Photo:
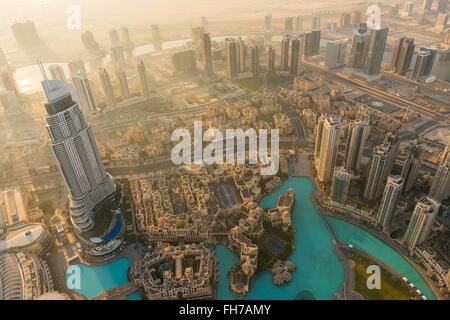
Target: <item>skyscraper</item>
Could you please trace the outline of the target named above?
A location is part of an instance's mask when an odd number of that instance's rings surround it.
[[[412,59],[414,52],[415,45],[414,44],[414,39],[402,37],[403,38],[398,39],[396,43],[394,48],[393,53],[391,60],[391,69],[395,72],[401,75],[405,75],[409,69]]]
[[[325,115],[321,115],[316,126],[316,138],[315,143],[314,158],[317,163],[319,159],[321,145],[322,139],[323,127],[325,120]]]
[[[99,51],[100,49],[98,42],[95,40],[93,35],[91,31],[87,31],[81,34],[81,39],[86,50]]]
[[[292,17],[288,17],[286,18],[285,19],[285,23],[284,32],[288,34],[291,34],[293,31],[294,30],[293,25],[293,19]]]
[[[228,38],[226,39],[225,40],[226,58],[227,66],[227,79],[231,79],[237,76],[238,73],[236,61],[236,43],[233,38]]]
[[[377,216],[377,225],[384,229],[391,223],[394,212],[395,207],[399,196],[402,190],[404,181],[402,177],[397,175],[389,175],[387,181],[379,208]]]
[[[435,1],[437,2],[436,10],[438,13],[442,13],[446,12],[448,5],[448,0],[439,0]]]
[[[201,25],[206,33],[207,31],[208,33],[208,28],[209,26],[208,21],[206,16],[202,16],[201,19]]]
[[[66,82],[66,80],[63,68],[62,67],[62,66],[56,64],[52,64],[54,65],[49,66],[49,69],[52,79],[61,81]]]
[[[317,31],[321,29],[321,23],[320,16],[315,15],[313,16],[312,17],[312,31]]]
[[[78,102],[84,113],[91,113],[97,111],[97,105],[95,97],[89,80],[87,74],[83,73],[71,73],[70,75],[72,82],[73,86],[75,89],[76,94],[74,98],[79,100],[75,101]]]
[[[325,183],[329,182],[333,175],[334,169],[336,162],[337,158],[340,139],[341,123],[340,117],[334,116],[327,116],[324,121],[323,128],[320,151],[319,160],[318,177],[320,181]]]
[[[116,46],[111,48],[111,59],[113,63],[119,66],[122,66],[126,64],[125,56],[124,55],[123,48],[120,46]]]
[[[359,172],[360,162],[364,149],[365,144],[368,136],[370,132],[370,127],[368,121],[355,120],[350,122],[349,127],[346,146],[345,154],[344,158],[345,166],[355,172]]]
[[[349,56],[348,67],[359,69],[363,68],[366,62],[369,49],[370,45],[370,39],[371,35],[370,31],[367,27],[367,23],[360,23],[358,27],[354,30],[352,38],[352,45],[351,50]]]
[[[400,8],[400,15],[403,16],[408,17],[413,16],[414,3],[412,2],[406,2],[402,4]]]
[[[115,47],[120,45],[119,36],[117,30],[110,30],[109,32],[109,36],[111,44],[111,47]]]
[[[237,39],[236,46],[236,65],[238,73],[240,72],[244,72],[246,68],[246,48],[244,40],[240,37]]]
[[[201,41],[204,33],[205,33],[203,27],[193,27],[195,28],[191,28],[191,37],[193,42],[197,42]]]
[[[366,63],[363,69],[364,73],[369,75],[380,74],[381,65],[384,53],[388,32],[388,26],[384,27],[381,27],[377,29],[371,29],[371,33],[370,44]]]
[[[266,55],[267,57],[266,64],[267,62],[266,67],[267,75],[269,78],[272,77],[275,71],[275,51],[272,46],[268,46],[266,50]]]
[[[18,91],[16,83],[13,75],[12,72],[5,71],[1,73],[1,78],[3,86],[6,90],[7,91],[13,91],[17,93]]]
[[[128,82],[126,78],[126,74],[124,70],[121,68],[117,68],[115,74],[116,72],[116,77],[118,81],[122,99],[124,100],[128,98],[129,98],[130,94],[128,84]]]
[[[423,10],[426,11],[430,11],[431,9],[431,5],[432,7],[433,0],[424,0],[423,3]]]
[[[121,46],[124,50],[128,59],[132,58],[133,56],[134,45],[130,38],[129,31],[127,27],[121,27],[120,30],[121,39],[120,44]]]
[[[418,81],[424,81],[429,75],[430,77],[431,72],[437,52],[436,49],[423,46],[418,53],[416,57],[416,61],[413,70],[411,74],[411,79]]]
[[[204,66],[204,72],[208,75],[212,75],[213,73],[212,53],[211,50],[211,42],[209,33],[203,33],[201,37],[202,45],[202,54]]]
[[[264,31],[267,33],[271,33],[272,31],[272,16],[273,15],[269,14],[265,16],[264,25]]]
[[[260,46],[256,45],[251,47],[251,72],[252,72],[254,77],[258,77],[259,76],[260,68]]]
[[[346,28],[350,26],[351,16],[348,12],[343,12],[340,17],[338,27],[342,29]]]
[[[142,96],[147,100],[150,96],[150,92],[148,75],[146,69],[145,65],[142,59],[139,59],[138,62],[137,66],[137,70],[138,78],[140,83],[142,94]]]
[[[93,217],[98,206],[115,195],[115,184],[111,178],[104,169],[92,131],[91,127],[87,124],[82,111],[75,101],[79,100],[71,92],[70,88],[66,83],[55,80],[47,80],[42,82],[48,101],[45,105],[47,112],[47,129],[52,142],[51,148],[59,170],[70,193],[70,211],[72,223],[77,232],[85,232],[91,230],[94,226]]]
[[[309,33],[304,33],[303,36],[302,47],[303,45],[302,52],[303,56],[307,57],[317,55],[319,54],[320,46],[321,30],[316,30],[318,31],[313,31]]]
[[[300,34],[302,32],[303,26],[303,16],[297,16],[296,19],[296,27],[295,29],[297,34]]]
[[[354,26],[356,26],[360,24],[361,18],[361,11],[357,10],[356,10],[351,13],[351,19],[350,23]]]
[[[411,218],[403,239],[403,245],[411,249],[418,245],[422,244],[426,241],[431,230],[438,212],[440,206],[440,202],[428,197],[419,200],[414,209],[413,214]]]
[[[439,201],[443,201],[447,199],[450,195],[450,163],[448,156],[442,160],[439,164],[434,178],[430,189],[429,196]]]
[[[303,45],[302,47],[302,43],[303,39],[301,35],[297,37],[293,37],[291,41],[291,58],[290,71],[292,75],[299,75],[301,74],[301,70],[302,52],[301,52]]]
[[[398,142],[397,138],[392,136],[387,136],[384,142],[380,145],[376,147],[372,156],[372,159],[364,191],[364,199],[369,201],[377,198],[380,194],[385,182],[388,175],[391,171],[397,154]]]
[[[159,25],[157,24],[153,24],[152,26],[151,24],[152,41],[155,48],[155,51],[161,51],[162,49],[162,39],[160,34]],[[204,29],[205,31],[205,28]]]
[[[345,203],[348,191],[350,185],[351,177],[352,176],[351,171],[344,167],[335,167],[333,175],[333,179],[330,194],[330,199],[335,202]]]
[[[328,41],[327,44],[326,52],[325,67],[330,68],[335,68],[343,66],[345,63],[346,52],[347,46],[347,41],[346,39],[342,39],[340,40]]]
[[[107,105],[110,106],[114,106],[115,104],[115,99],[113,89],[108,71],[104,68],[100,68],[99,71],[99,75],[101,82],[103,91],[105,95]]]
[[[75,59],[70,61],[69,60],[68,66],[70,73],[78,73],[87,74],[87,73],[84,62],[80,59]]]
[[[290,39],[289,35],[287,35],[282,39],[281,44],[281,70],[284,71],[289,71],[289,53],[290,43]]]
[[[404,186],[404,191],[409,192],[413,187],[416,180],[422,163],[423,153],[423,148],[419,145],[411,145],[411,147],[408,155],[404,162],[401,174],[405,181]]]

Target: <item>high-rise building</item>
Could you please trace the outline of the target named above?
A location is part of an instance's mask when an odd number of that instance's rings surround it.
[[[325,67],[330,68],[335,68],[343,66],[345,63],[346,52],[347,46],[347,39],[342,39],[340,40],[328,41],[327,44],[326,52]]]
[[[204,32],[208,32],[208,28],[209,26],[208,21],[206,16],[202,16],[201,19],[201,26],[203,27],[204,31]]]
[[[319,159],[318,177],[321,182],[326,183],[330,181],[333,175],[334,169],[336,163],[338,152],[340,139],[341,123],[340,117],[332,116],[326,116],[323,126],[321,143]]]
[[[448,14],[444,12],[440,13],[439,13],[436,20],[435,28],[442,30],[446,29],[448,20]]]
[[[330,199],[335,202],[345,203],[351,180],[352,174],[350,170],[344,167],[335,167],[334,171],[332,184],[330,194]]]
[[[156,50],[157,52],[162,50],[162,39],[160,34],[159,25],[157,24],[153,24],[152,26],[151,24],[152,40],[153,44],[155,48],[155,52]]]
[[[436,10],[438,13],[442,13],[446,12],[448,5],[448,0],[436,0],[437,6],[436,5]]]
[[[111,46],[111,47],[115,47],[120,45],[119,36],[117,30],[111,30],[109,31],[109,35]]]
[[[116,77],[118,81],[122,99],[124,100],[130,97],[128,82],[127,80],[125,71],[121,68],[117,68],[115,74],[116,72]]]
[[[258,77],[260,72],[260,46],[256,45],[251,47],[251,71],[254,77]]]
[[[403,165],[402,172],[401,174],[405,181],[404,188],[404,192],[409,192],[413,187],[416,180],[422,163],[423,155],[423,148],[419,145],[413,144],[410,149],[409,153]]]
[[[107,105],[110,106],[114,106],[115,104],[115,100],[114,93],[110,77],[108,71],[104,68],[100,68],[99,71],[99,77],[101,81],[103,91],[105,95]]]
[[[293,24],[293,18],[291,17],[287,17],[286,19],[285,17],[285,22],[284,31],[285,33],[290,34],[292,33],[294,29]]]
[[[319,159],[321,145],[322,139],[323,127],[325,120],[326,117],[323,115],[321,115],[318,120],[318,122],[316,126],[316,131],[315,135],[316,135],[315,143],[314,158],[317,163]]]
[[[76,101],[82,109],[84,113],[91,113],[97,111],[97,105],[95,97],[89,80],[87,74],[83,73],[71,73],[70,75],[74,89],[75,89],[76,94],[74,98],[79,100]]]
[[[415,65],[411,74],[411,79],[418,81],[424,81],[430,76],[431,72],[437,52],[436,49],[423,46],[417,54],[416,59]]]
[[[140,83],[142,94],[142,96],[147,100],[150,96],[150,92],[148,75],[146,69],[145,65],[142,59],[139,59],[138,62],[137,66],[137,70],[138,78]]]
[[[78,73],[87,74],[87,73],[84,62],[80,59],[75,59],[70,61],[69,60],[68,66],[70,73]]]
[[[9,65],[5,55],[2,49],[0,47],[0,72],[7,71],[9,71]]]
[[[245,71],[246,67],[246,48],[244,40],[240,37],[239,37],[236,42],[236,66],[238,73],[243,72]]]
[[[289,35],[287,35],[282,39],[281,44],[281,70],[284,71],[289,71],[289,53],[290,43],[290,39]]]
[[[370,39],[371,35],[370,31],[367,27],[367,23],[360,23],[358,27],[354,31],[352,38],[352,43],[351,50],[349,56],[348,66],[352,68],[360,69],[364,67],[366,62],[369,50],[370,44]]]
[[[267,57],[266,64],[267,62],[266,67],[267,75],[269,78],[272,77],[275,71],[275,51],[272,46],[268,46],[266,50],[266,55]]]
[[[81,39],[85,48],[85,49],[93,51],[99,51],[100,49],[98,42],[95,40],[93,35],[91,31],[87,31],[81,34]]]
[[[441,203],[431,198],[427,197],[419,200],[415,207],[411,218],[403,239],[403,245],[411,249],[418,245],[422,244],[426,241],[431,230],[438,212]]]
[[[379,196],[381,192],[387,177],[390,174],[394,164],[397,153],[398,145],[398,139],[393,136],[387,136],[384,142],[380,145],[376,147],[372,156],[372,160],[367,178],[363,196],[365,200],[371,201],[375,199]]]
[[[225,38],[226,59],[227,65],[227,79],[231,79],[237,76],[238,72],[236,60],[236,44],[235,40],[231,38],[227,38],[226,40]]]
[[[122,27],[120,28],[120,32],[121,38],[120,45],[124,50],[128,59],[132,58],[133,56],[133,51],[135,47],[133,42],[132,42],[130,37],[128,28],[126,27]]]
[[[204,72],[208,75],[212,75],[213,73],[212,50],[211,52],[211,41],[209,33],[204,33],[201,35],[202,47],[202,55],[204,66]]]
[[[360,24],[361,20],[361,11],[357,10],[356,10],[351,13],[351,19],[350,21],[351,25],[356,26]]]
[[[345,153],[344,160],[345,166],[355,172],[359,172],[360,166],[360,161],[363,154],[365,144],[370,132],[370,127],[368,121],[355,120],[350,122],[348,130],[347,140]]]
[[[18,98],[17,92],[13,91],[0,91],[0,105],[3,106],[4,110],[7,115],[13,115],[22,113],[24,111],[20,102]]]
[[[191,35],[192,41],[196,42],[200,42],[201,41],[204,34],[205,33],[203,27],[193,27],[195,28],[191,28]]]
[[[312,29],[310,30],[314,31],[317,31],[321,29],[321,23],[320,16],[315,15],[313,16],[312,17]]]
[[[295,29],[297,34],[300,34],[302,32],[303,26],[303,16],[297,16],[296,19],[296,27]]]
[[[264,25],[264,31],[267,33],[271,33],[272,31],[272,16],[273,15],[269,14],[265,16]]]
[[[320,46],[321,30],[316,30],[318,31],[313,31],[309,33],[304,33],[303,35],[302,48],[302,52],[303,56],[308,57],[312,56],[317,55],[319,54]]]
[[[195,54],[194,50],[190,49],[186,49],[173,53],[172,56],[172,62],[173,68],[175,73],[191,72],[195,70],[196,70],[196,61]]]
[[[378,211],[377,218],[377,225],[385,229],[391,222],[393,217],[396,204],[403,187],[404,181],[402,177],[397,175],[389,175],[387,181],[384,191],[382,199]]]
[[[91,128],[86,122],[83,112],[76,101],[78,100],[71,91],[69,86],[63,82],[55,80],[44,80],[42,84],[48,101],[45,105],[47,113],[47,129],[51,139],[51,148],[59,170],[70,193],[70,208],[71,220],[74,227],[80,233],[88,231],[94,228],[94,215],[97,208],[108,199],[114,197],[116,188],[114,182],[104,169]],[[100,210],[97,214],[101,214]]]
[[[1,73],[1,78],[3,86],[4,87],[6,91],[12,91],[16,92],[18,91],[17,87],[13,74],[10,72],[5,71]]]
[[[66,82],[64,71],[61,65],[54,64],[49,66],[50,76],[51,74],[52,79],[61,81]]]
[[[113,63],[119,66],[122,66],[126,64],[126,62],[123,49],[121,46],[116,46],[111,48],[111,59]]]
[[[339,28],[344,29],[350,26],[351,24],[351,17],[350,13],[346,12],[343,12],[340,17],[338,26]]]
[[[384,27],[381,27],[377,29],[371,29],[371,36],[369,49],[366,63],[363,69],[364,73],[369,75],[378,74],[380,73],[381,65],[384,53],[388,32],[388,26]]]
[[[391,60],[391,69],[395,72],[401,75],[405,75],[408,70],[409,70],[412,59],[414,52],[415,45],[414,44],[414,39],[402,37],[402,38],[398,39],[396,43],[394,48],[393,53]]]
[[[11,27],[13,34],[18,44],[25,46],[32,45],[40,43],[40,39],[37,32],[34,22],[28,20],[24,22],[18,22],[14,23]]]
[[[442,160],[439,164],[434,178],[430,189],[429,196],[439,201],[443,201],[447,199],[450,195],[450,162],[447,155],[446,159]]]
[[[406,2],[402,4],[400,8],[400,15],[406,17],[414,16],[413,15],[414,3],[412,2]]]
[[[301,51],[303,46],[302,47],[302,43],[303,39],[301,35],[297,37],[293,37],[291,41],[291,58],[290,71],[292,75],[301,75],[301,71],[302,53]]]
[[[431,9],[431,5],[432,7],[433,0],[424,0],[423,3],[423,10],[426,11],[430,11]]]

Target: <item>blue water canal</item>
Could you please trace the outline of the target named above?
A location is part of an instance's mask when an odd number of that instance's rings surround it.
[[[333,251],[332,242],[332,237],[324,222],[313,206],[310,196],[314,189],[313,185],[308,178],[298,177],[289,177],[280,188],[261,200],[260,206],[264,208],[271,208],[275,207],[280,194],[285,193],[290,187],[296,191],[296,202],[292,219],[295,230],[295,249],[289,258],[297,267],[292,276],[292,281],[282,287],[273,286],[272,275],[267,272],[262,273],[252,283],[250,292],[246,295],[245,299],[330,299],[343,283],[344,279],[344,269],[339,259]],[[351,244],[369,253],[389,265],[411,281],[430,299],[435,299],[434,295],[418,272],[399,254],[383,241],[364,230],[352,224],[333,218],[328,218],[340,241]],[[81,264],[77,265],[81,268],[81,289],[77,291],[90,298],[102,293],[104,289],[110,289],[117,285],[121,285],[127,282],[126,274],[130,261],[126,258],[122,258],[103,266],[88,266]],[[219,260],[218,299],[235,299],[229,287],[228,271],[238,262],[238,256],[223,245],[217,245],[216,254]],[[141,299],[137,292],[126,299]]]
[[[281,287],[273,286],[272,275],[266,271],[252,282],[251,289],[244,299],[330,299],[343,283],[345,274],[343,266],[333,250],[332,245],[332,237],[324,222],[313,206],[310,196],[315,188],[308,178],[298,177],[289,177],[280,188],[261,200],[260,206],[264,208],[271,208],[275,207],[280,194],[285,193],[290,187],[296,191],[296,202],[292,219],[293,226],[296,230],[295,237],[295,249],[289,258],[298,267],[292,275],[292,282]],[[366,231],[352,224],[333,218],[328,218],[340,241],[350,243],[376,257],[396,270],[411,281],[430,299],[435,299],[434,295],[418,272],[398,253],[383,241]],[[217,246],[216,251],[219,261],[219,276],[218,299],[235,299],[233,294],[229,288],[229,281],[227,274],[234,264],[238,262],[238,257],[225,246]]]

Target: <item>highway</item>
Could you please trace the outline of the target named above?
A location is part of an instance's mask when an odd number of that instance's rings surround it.
[[[351,86],[359,90],[367,93],[380,100],[401,108],[404,109],[409,106],[412,109],[420,114],[424,115],[444,125],[448,125],[448,115],[445,115],[440,112],[430,110],[430,109],[408,100],[379,89],[374,88],[362,81],[348,77],[342,74],[339,74],[331,70],[327,70],[303,61],[304,68],[325,74],[332,78],[333,81],[340,82]]]

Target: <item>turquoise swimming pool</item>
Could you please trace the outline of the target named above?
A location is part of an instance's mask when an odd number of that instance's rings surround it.
[[[79,290],[75,290],[90,299],[117,285],[122,285],[128,282],[127,277],[127,270],[130,264],[129,258],[120,258],[106,265],[100,266],[89,266],[82,264],[76,264],[80,269],[81,282]],[[127,300],[141,300],[140,294],[136,292],[127,297]],[[66,271],[66,280],[69,275]]]

